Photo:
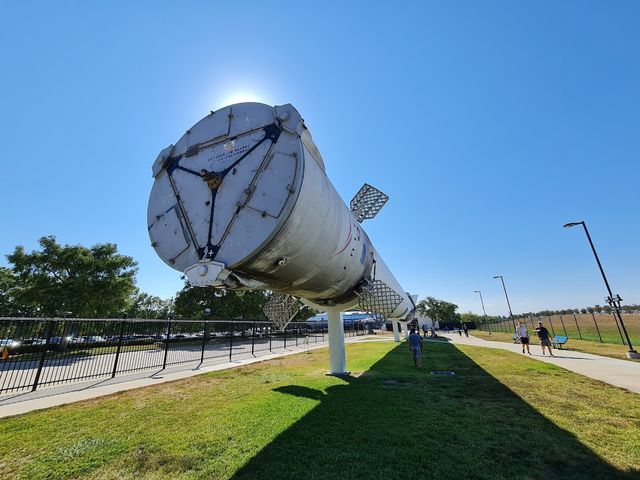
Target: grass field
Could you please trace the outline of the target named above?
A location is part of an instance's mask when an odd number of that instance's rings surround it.
[[[579,340],[574,338],[570,338],[567,343],[563,346],[564,350],[570,350],[583,352],[636,362],[640,362],[640,360],[627,358],[626,353],[629,348],[625,345]],[[491,335],[487,332],[476,330],[469,332],[476,337],[491,341],[497,341],[509,343],[513,343],[512,333],[493,332]],[[531,348],[540,352],[540,344],[535,336],[531,338]]]
[[[542,320],[553,335],[566,335],[573,339],[607,343],[622,345],[625,338],[621,333],[612,314],[580,314],[578,315],[554,315],[550,317],[535,317],[523,319],[528,328],[533,328],[538,319]],[[628,314],[623,314],[623,321],[633,344],[640,344],[640,315]],[[505,333],[512,332],[514,328],[510,319],[503,322],[493,325],[491,330]],[[488,330],[484,326],[482,330]]]
[[[344,379],[325,376],[327,352],[320,350],[222,372],[211,373],[171,383],[0,420],[0,471],[4,478],[47,479],[87,478],[100,479],[164,479],[168,478],[203,479],[367,479],[371,478],[426,479],[631,479],[640,476],[640,403],[637,395],[510,352],[440,343],[425,344],[425,369],[412,368],[405,344],[375,342],[349,345],[346,355],[354,376]],[[455,376],[431,375],[430,370],[454,370]]]

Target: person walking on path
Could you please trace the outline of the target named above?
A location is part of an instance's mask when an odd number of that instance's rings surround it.
[[[428,328],[426,322],[425,322],[422,327],[423,333],[424,338],[426,339],[427,338]]]
[[[466,324],[464,323],[463,322],[462,327],[466,338],[467,337],[469,336],[468,332],[468,328]]]
[[[549,331],[543,326],[542,321],[538,321],[538,325],[535,330],[540,340],[543,356],[545,353],[545,347],[548,349],[550,356],[554,356],[552,352],[552,347],[549,335]]]
[[[529,347],[529,337],[527,327],[520,321],[518,321],[518,324],[515,330],[515,334],[517,338],[519,338],[520,342],[522,346],[522,353],[525,354],[525,347],[528,354],[531,355]]]
[[[416,329],[412,329],[410,334],[408,338],[408,345],[416,368],[420,368],[421,364],[421,354],[423,341],[421,337]]]

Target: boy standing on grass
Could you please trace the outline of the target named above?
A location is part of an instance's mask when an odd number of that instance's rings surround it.
[[[415,328],[412,328],[411,332],[408,338],[408,344],[410,352],[411,352],[415,367],[418,368],[421,366],[421,353],[423,340]]]
[[[554,356],[552,352],[552,347],[551,342],[549,336],[549,331],[543,326],[542,321],[538,321],[538,326],[535,330],[540,340],[543,356],[545,353],[545,347],[548,349],[550,356]]]
[[[522,346],[522,353],[525,354],[525,347],[526,345],[526,350],[529,355],[531,355],[529,348],[529,339],[528,332],[526,326],[520,321],[518,321],[518,324],[515,330],[516,337],[520,339],[520,342]]]

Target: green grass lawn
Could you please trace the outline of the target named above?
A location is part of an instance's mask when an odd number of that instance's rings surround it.
[[[425,345],[424,368],[412,368],[406,344],[372,342],[347,345],[348,364],[354,375],[347,379],[324,376],[328,362],[326,350],[315,351],[65,406],[0,420],[0,471],[4,478],[47,479],[85,478],[106,479],[228,478],[237,479],[359,479],[382,478],[415,479],[595,479],[638,478],[640,461],[640,396],[510,352],[432,342]],[[430,370],[452,370],[456,376],[431,375]]]
[[[527,327],[533,329],[536,323],[540,319],[553,335],[566,335],[572,338],[601,343],[600,338],[605,343],[624,345],[622,334],[613,314],[594,314],[594,317],[590,314],[570,315],[558,315],[538,317],[530,317],[523,320]],[[640,315],[623,314],[623,320],[633,345],[640,343]],[[513,331],[514,327],[512,321],[508,319],[491,326],[492,331],[507,333]]]
[[[610,343],[602,343],[593,341],[581,340],[570,337],[568,341],[563,347],[564,350],[584,352],[599,355],[636,362],[640,362],[640,360],[627,358],[626,353],[629,348],[625,345]],[[513,344],[512,333],[495,332],[489,333],[484,331],[474,330],[469,332],[474,336],[487,340],[494,341],[499,341]],[[531,348],[540,350],[539,341],[534,336],[531,340]]]

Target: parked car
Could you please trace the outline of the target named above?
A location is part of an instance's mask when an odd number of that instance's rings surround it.
[[[10,349],[11,348],[17,348],[21,343],[20,341],[11,339],[0,339],[0,348],[2,348],[6,347]]]

